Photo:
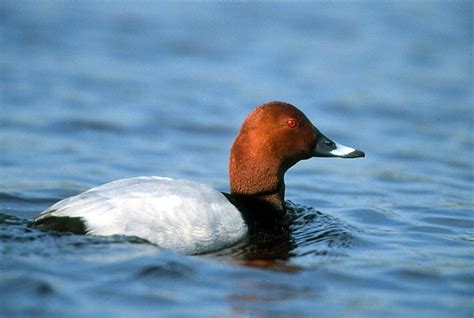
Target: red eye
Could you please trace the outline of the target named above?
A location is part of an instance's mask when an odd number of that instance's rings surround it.
[[[288,119],[287,123],[288,127],[292,128],[296,128],[298,125],[298,123],[296,119]]]

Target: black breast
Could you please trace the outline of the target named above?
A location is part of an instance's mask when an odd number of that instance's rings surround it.
[[[267,201],[250,196],[238,195],[231,195],[227,193],[223,193],[226,197],[241,213],[249,229],[249,234],[272,234],[279,235],[288,232],[291,219],[289,215],[287,215],[286,210],[282,210],[277,208],[272,204]]]

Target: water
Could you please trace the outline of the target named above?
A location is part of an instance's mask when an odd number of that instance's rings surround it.
[[[307,4],[196,3],[1,1],[0,12],[0,317],[131,317],[382,317],[472,317],[474,313],[473,121],[472,66],[472,2],[463,2],[321,3]],[[54,202],[105,182],[129,176],[158,175],[195,180],[226,191],[228,149],[244,117],[257,104],[271,100],[284,100],[298,105],[326,135],[338,142],[365,150],[367,157],[362,160],[313,159],[300,163],[287,174],[287,198],[294,221],[290,236],[280,241],[248,242],[208,256],[188,256],[158,251],[156,247],[133,237],[91,237],[43,232],[28,226],[32,218]]]

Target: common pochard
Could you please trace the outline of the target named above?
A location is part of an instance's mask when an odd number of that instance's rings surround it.
[[[146,240],[164,249],[189,254],[198,254],[212,252],[235,244],[250,234],[269,229],[278,229],[285,218],[285,189],[284,176],[286,171],[299,161],[313,157],[330,157],[353,158],[366,156],[362,151],[338,144],[325,137],[297,107],[287,103],[274,101],[258,106],[248,115],[231,147],[229,168],[230,184],[230,193],[222,193],[208,186],[191,181],[151,176],[122,179],[99,186],[77,195],[60,201],[44,211],[34,221],[35,226],[45,229],[102,236],[115,235],[135,236]]]

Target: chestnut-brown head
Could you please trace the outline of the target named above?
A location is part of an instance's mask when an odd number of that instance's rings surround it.
[[[271,202],[279,209],[284,209],[284,174],[288,169],[299,161],[313,157],[335,157],[350,158],[363,157],[364,153],[360,151],[334,143],[322,134],[299,109],[288,103],[274,101],[256,107],[246,118],[231,148],[229,170],[231,195],[250,196]]]

